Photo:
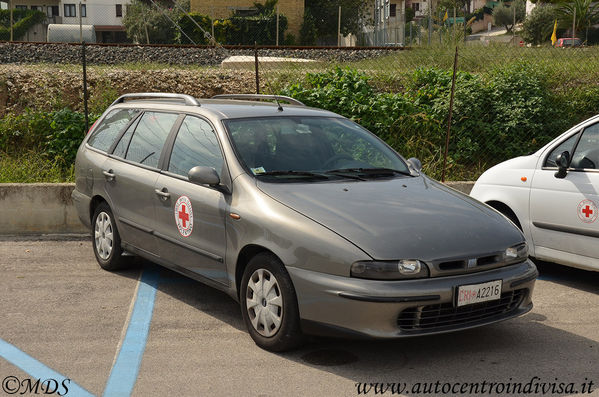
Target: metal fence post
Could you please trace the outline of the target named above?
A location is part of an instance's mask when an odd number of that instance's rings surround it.
[[[257,42],[255,42],[254,50],[255,60],[255,70],[256,90],[256,94],[260,94],[259,71],[258,51]]]
[[[451,90],[450,95],[449,114],[445,146],[443,166],[441,182],[445,182],[446,170],[448,151],[450,136],[452,117],[453,105],[455,89],[455,85],[457,69],[458,57],[458,47],[456,46],[454,61]]]
[[[14,38],[13,35],[13,7],[12,0],[9,0],[9,4],[8,4],[10,12],[9,11],[10,17],[10,41],[12,42]]]
[[[86,132],[89,130],[89,126],[88,103],[87,83],[86,64],[86,52],[85,41],[81,41],[82,49],[82,63],[83,77],[82,75],[83,83],[83,96],[84,112]]]

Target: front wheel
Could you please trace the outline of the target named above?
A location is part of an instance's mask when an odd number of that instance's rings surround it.
[[[112,212],[109,206],[104,202],[99,204],[94,213],[92,220],[92,240],[94,252],[97,260],[101,267],[106,270],[116,270],[124,267],[120,237]]]
[[[258,346],[270,351],[284,351],[293,349],[300,345],[303,339],[299,323],[299,311],[295,291],[289,275],[280,260],[270,253],[260,253],[251,259],[244,271],[240,288],[240,303],[244,321],[252,338]]]

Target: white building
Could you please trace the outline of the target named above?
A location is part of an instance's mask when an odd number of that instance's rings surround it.
[[[131,0],[11,0],[14,9],[26,9],[37,10],[45,12],[47,17],[42,29],[34,29],[23,40],[30,41],[46,41],[45,27],[49,24],[66,24],[79,25],[80,21],[84,25],[93,25],[96,33],[97,42],[122,42],[127,40],[122,20],[126,10],[126,6]]]
[[[73,0],[60,0],[60,10],[63,24],[72,24],[79,25],[80,21],[84,25],[93,25],[95,29],[98,42],[121,42],[126,40],[126,35],[122,20],[129,0],[85,0],[76,2]]]

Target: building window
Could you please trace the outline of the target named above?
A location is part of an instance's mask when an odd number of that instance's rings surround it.
[[[396,5],[397,4],[390,4],[390,9],[389,13],[390,17],[395,17],[397,16]]]
[[[76,5],[74,4],[64,4],[64,17],[75,17],[77,16],[76,11]]]
[[[122,4],[116,4],[116,17],[121,17],[123,16],[122,9]]]
[[[31,10],[41,11],[43,10],[42,6],[31,6]]]
[[[412,9],[417,12],[420,11],[420,3],[412,3]]]
[[[27,10],[27,6],[25,5],[17,5],[16,4],[15,9],[20,10]]]
[[[81,17],[85,17],[87,16],[86,13],[86,4],[81,4],[80,7]]]

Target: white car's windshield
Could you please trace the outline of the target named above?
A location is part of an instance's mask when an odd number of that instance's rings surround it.
[[[409,169],[403,160],[392,150],[362,127],[347,119],[331,117],[290,117],[272,117],[237,119],[226,120],[225,123],[238,153],[249,170],[256,176],[272,176],[292,178],[319,177],[325,179],[332,176],[362,179],[382,176],[409,175]]]

